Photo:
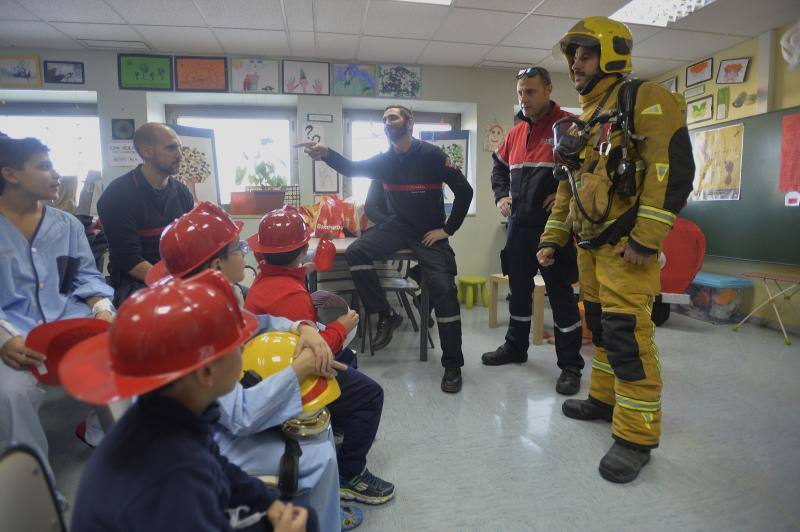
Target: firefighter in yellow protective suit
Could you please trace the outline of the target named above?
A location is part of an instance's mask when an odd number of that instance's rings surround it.
[[[561,409],[571,419],[612,421],[613,445],[600,462],[599,471],[606,480],[622,483],[633,481],[650,457],[650,450],[658,446],[661,426],[661,374],[651,314],[654,297],[660,292],[660,271],[657,257],[663,241],[692,188],[694,166],[682,98],[653,83],[630,79],[625,75],[632,71],[632,34],[624,24],[602,17],[589,17],[576,24],[560,41],[583,111],[580,119],[568,119],[554,126],[555,176],[563,181],[559,184],[556,201],[541,239],[537,257],[543,266],[552,265],[555,252],[570,243],[573,232],[579,244],[578,263],[587,324],[593,335],[595,352],[588,400],[566,400]]]

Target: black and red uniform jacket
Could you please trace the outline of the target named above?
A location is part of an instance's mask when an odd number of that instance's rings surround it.
[[[448,157],[438,146],[414,139],[408,152],[400,154],[391,149],[363,161],[351,161],[331,149],[324,162],[347,177],[360,176],[371,178],[381,183],[386,201],[387,217],[384,228],[398,231],[408,238],[419,240],[430,230],[442,228],[451,236],[460,227],[468,211],[473,195],[473,189],[461,171],[451,163]],[[455,196],[451,215],[445,220],[443,184],[450,186]]]
[[[137,168],[115,179],[106,187],[97,204],[98,214],[109,245],[109,272],[111,277],[110,284],[116,288],[125,282],[134,279],[127,273],[143,260],[154,264],[161,260],[159,248],[160,236],[166,226],[193,208],[194,200],[191,192],[185,185],[170,177],[165,188],[160,190],[152,187],[141,172],[141,164]]]
[[[551,102],[551,109],[549,113],[533,123],[520,112],[517,116],[522,120],[510,130],[499,149],[493,153],[494,164],[491,179],[495,202],[510,195],[512,199],[511,221],[518,227],[544,227],[549,214],[543,207],[544,202],[548,195],[556,192],[558,182],[553,176],[553,153],[552,126],[557,120],[574,115],[562,110],[558,104]]]

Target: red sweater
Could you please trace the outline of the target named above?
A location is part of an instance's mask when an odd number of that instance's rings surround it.
[[[255,314],[267,314],[285,318],[295,321],[306,320],[317,321],[317,311],[313,304],[312,299],[305,286],[305,271],[303,267],[293,269],[271,265],[262,262],[259,266],[259,273],[249,290],[244,305],[245,309]],[[320,334],[330,347],[333,353],[338,353],[342,348],[347,332],[339,322],[333,321]]]

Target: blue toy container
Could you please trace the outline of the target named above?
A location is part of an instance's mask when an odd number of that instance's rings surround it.
[[[727,323],[740,320],[743,314],[740,310],[742,302],[752,287],[752,282],[748,279],[699,272],[687,290],[691,300],[691,305],[678,305],[678,311],[691,317],[714,323]]]

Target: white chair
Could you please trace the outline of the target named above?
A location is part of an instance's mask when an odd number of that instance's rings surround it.
[[[23,445],[11,445],[0,456],[0,518],[0,531],[36,532],[55,531],[66,532],[66,528],[54,490],[42,464],[35,452],[30,447]]]

